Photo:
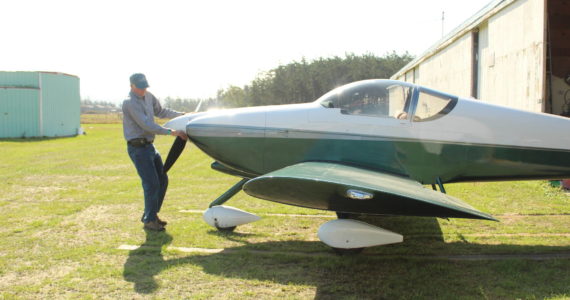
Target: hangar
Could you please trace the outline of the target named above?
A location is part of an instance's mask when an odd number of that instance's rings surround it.
[[[80,129],[80,106],[79,77],[72,75],[53,72],[0,72],[0,138],[20,138],[73,136],[78,134]]]
[[[570,116],[570,0],[496,0],[491,2],[425,52],[396,73],[392,78],[420,84],[462,96],[530,111],[543,112],[566,116]]]

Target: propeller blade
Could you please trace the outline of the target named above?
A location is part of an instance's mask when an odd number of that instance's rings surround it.
[[[164,173],[167,173],[169,170],[174,164],[184,149],[186,144],[186,141],[179,137],[177,137],[174,142],[169,152],[163,167]]]
[[[194,112],[199,112],[202,105],[204,99],[201,99],[198,104]]]

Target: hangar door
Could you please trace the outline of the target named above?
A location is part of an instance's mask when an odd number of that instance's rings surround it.
[[[547,52],[546,69],[547,91],[547,100],[545,111],[554,114],[570,117],[570,0],[548,0],[547,3]]]

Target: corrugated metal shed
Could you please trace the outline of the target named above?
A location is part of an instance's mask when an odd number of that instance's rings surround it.
[[[38,80],[39,72],[0,72],[0,86],[5,87],[22,87],[39,88],[39,84]]]
[[[39,97],[39,88],[0,88],[0,137],[4,138],[23,137],[29,137],[40,136],[39,125],[39,114],[37,100]]]
[[[77,135],[80,127],[80,106],[79,77],[67,74],[50,72],[0,72],[0,138],[56,137]]]

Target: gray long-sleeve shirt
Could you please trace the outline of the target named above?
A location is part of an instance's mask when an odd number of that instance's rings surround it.
[[[131,91],[129,94],[129,98],[123,101],[122,107],[123,115],[123,128],[124,136],[127,141],[137,138],[144,138],[148,141],[153,141],[156,134],[161,134],[165,135],[170,133],[169,129],[166,128],[155,123],[154,118],[155,116],[161,118],[173,118],[184,114],[184,113],[161,107],[160,103],[156,97],[147,91],[144,97],[139,97]]]

